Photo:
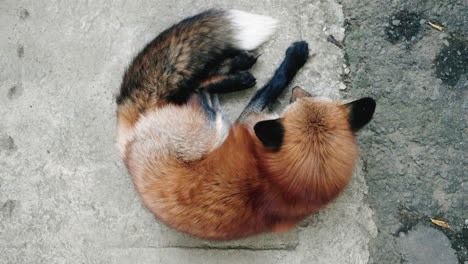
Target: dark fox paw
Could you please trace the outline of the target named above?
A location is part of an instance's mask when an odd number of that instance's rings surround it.
[[[300,67],[304,65],[307,60],[309,56],[309,52],[308,43],[304,41],[297,41],[299,42],[294,42],[286,51],[286,57],[292,60]]]
[[[250,88],[256,85],[256,78],[249,72],[240,72],[236,74],[236,79],[242,87],[249,88]]]
[[[231,72],[240,71],[244,71],[249,69],[256,63],[259,56],[259,54],[252,52],[248,52],[244,51],[232,59],[231,70]]]

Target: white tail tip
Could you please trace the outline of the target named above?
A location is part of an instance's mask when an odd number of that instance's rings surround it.
[[[276,28],[277,24],[277,20],[268,16],[259,15],[248,13],[243,11],[235,10],[229,10],[229,18],[231,21],[234,28],[234,37],[236,42],[235,44],[237,48],[244,50],[252,50],[256,48],[266,41],[274,32]]]

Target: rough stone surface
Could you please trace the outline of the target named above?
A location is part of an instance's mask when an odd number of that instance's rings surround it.
[[[455,251],[451,246],[449,239],[445,236],[443,232],[434,229],[420,224],[418,224],[415,228],[410,231],[407,235],[401,234],[398,242],[399,248],[404,258],[409,262],[415,264],[439,263],[452,264],[457,264],[458,262]]]
[[[370,263],[422,263],[415,255],[407,254],[398,246],[400,233],[405,233],[419,223],[438,229],[450,239],[450,247],[435,248],[437,242],[425,244],[425,251],[439,252],[454,249],[460,264],[468,261],[467,249],[468,243],[468,227],[466,223],[468,193],[466,189],[468,182],[468,164],[466,159],[468,114],[467,109],[467,91],[468,86],[466,70],[468,66],[466,1],[461,0],[447,1],[404,1],[342,0],[346,21],[346,57],[350,70],[348,90],[342,95],[351,98],[370,95],[377,100],[376,114],[368,129],[361,134],[362,159],[366,165],[365,176],[369,189],[367,199],[375,213],[374,218],[378,228],[378,236],[369,243]],[[429,222],[429,217],[448,222],[453,229],[441,228]],[[417,234],[425,238],[431,237],[428,228],[418,228]],[[413,252],[423,246],[407,242],[408,252]],[[444,31],[435,30],[428,22],[445,27]],[[451,263],[442,261],[426,259],[428,263]],[[397,25],[392,22],[396,19],[401,22]]]
[[[250,1],[163,1],[159,0],[117,1],[47,1],[6,0],[0,7],[1,58],[0,63],[0,242],[0,263],[366,263],[369,257],[368,246],[369,239],[377,235],[371,211],[364,201],[367,188],[361,172],[357,173],[349,187],[338,200],[319,213],[309,218],[292,232],[280,235],[261,235],[244,240],[220,243],[203,241],[178,233],[157,222],[142,206],[129,177],[113,146],[115,130],[115,96],[125,68],[136,53],[150,40],[174,22],[211,7],[229,7],[272,16],[281,19],[282,23],[275,37],[261,49],[262,55],[253,71],[260,84],[266,82],[282,59],[286,48],[295,40],[307,40],[315,57],[309,61],[293,83],[312,92],[339,99],[339,90],[346,87],[341,80],[344,51],[326,41],[327,34],[333,34],[339,42],[344,38],[344,19],[341,6],[333,0],[287,2],[276,0],[262,2]],[[253,90],[224,96],[222,100],[230,116],[234,119],[253,94]],[[281,98],[279,106],[284,106],[291,91],[287,91]]]

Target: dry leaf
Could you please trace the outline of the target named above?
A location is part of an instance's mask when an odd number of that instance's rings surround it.
[[[437,220],[430,218],[430,221],[435,224],[442,227],[446,228],[451,229],[451,228],[447,222]]]
[[[430,22],[428,22],[429,25],[436,29],[440,31],[443,31],[444,29],[444,27],[434,24]]]

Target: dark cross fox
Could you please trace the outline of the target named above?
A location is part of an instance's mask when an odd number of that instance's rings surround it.
[[[256,61],[258,56],[253,51],[273,34],[277,22],[272,18],[236,10],[210,10],[184,20],[161,33],[138,54],[125,74],[117,100],[118,108],[117,113],[118,123],[116,144],[145,206],[163,222],[174,229],[203,238],[221,240],[236,239],[263,232],[277,232],[290,230],[298,222],[336,198],[350,181],[358,154],[355,133],[371,120],[375,107],[374,99],[366,98],[351,102],[333,102],[316,97],[297,87],[293,89],[290,103],[280,116],[272,112],[272,105],[307,60],[309,53],[307,42],[295,42],[286,51],[285,58],[269,82],[257,91],[237,121],[231,125],[224,115],[216,94],[237,91],[255,86],[257,80],[247,71]]]

